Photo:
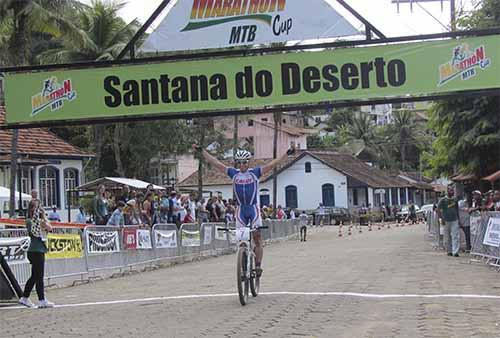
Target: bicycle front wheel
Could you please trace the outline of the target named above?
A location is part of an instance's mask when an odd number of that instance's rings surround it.
[[[244,306],[248,302],[249,290],[249,278],[247,278],[247,262],[248,256],[246,248],[242,246],[238,249],[237,258],[237,285],[240,303]]]
[[[251,268],[250,285],[250,289],[253,297],[257,297],[259,292],[260,286],[260,277],[257,276],[255,270],[255,261],[253,256],[251,256],[251,262],[250,266]]]

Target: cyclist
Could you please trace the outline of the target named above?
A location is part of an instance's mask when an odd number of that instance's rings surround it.
[[[260,215],[259,194],[259,178],[272,170],[276,165],[282,161],[282,158],[276,159],[261,167],[249,168],[249,162],[252,156],[251,153],[245,150],[238,150],[235,155],[234,159],[235,167],[228,167],[223,163],[203,149],[202,154],[206,161],[218,169],[225,172],[233,181],[233,189],[237,203],[237,207],[235,215],[236,225],[237,228],[250,225],[251,228],[258,230],[253,232],[253,238],[255,245],[255,253],[256,257],[255,262],[256,268],[255,268],[257,276],[260,277],[262,273],[261,265],[263,256],[263,249],[260,231],[257,229],[262,226],[262,220]],[[194,150],[201,150],[197,145],[193,145]],[[283,157],[287,157],[286,153]]]

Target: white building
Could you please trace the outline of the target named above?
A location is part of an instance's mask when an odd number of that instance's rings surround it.
[[[67,219],[67,211],[68,201],[67,190],[75,188],[84,182],[84,172],[85,166],[94,155],[83,151],[71,145],[47,130],[39,128],[19,130],[18,150],[19,158],[17,171],[21,178],[21,192],[29,194],[32,189],[37,189],[42,205],[46,208],[57,207],[63,220]],[[10,188],[10,167],[12,131],[0,130],[0,186]],[[5,123],[5,109],[0,105],[0,124]],[[71,208],[76,211],[77,207],[76,201],[72,201]],[[16,177],[16,190],[19,191],[19,177]]]
[[[396,177],[391,177],[379,169],[372,167],[350,155],[332,151],[304,150],[290,156],[278,166],[277,176],[277,204],[287,208],[310,209],[316,208],[320,202],[327,206],[334,206],[354,209],[358,207],[371,205],[377,207],[383,204],[394,205],[406,204],[410,198],[409,194],[411,190],[412,185],[405,181]],[[204,172],[204,191],[215,195],[220,194],[227,199],[232,198],[232,182],[225,174],[213,169]],[[273,179],[272,174],[268,174],[261,178],[260,191],[260,200],[262,206],[272,203]],[[198,173],[196,172],[178,185],[181,190],[196,190]],[[259,166],[270,160],[254,161],[253,166]]]

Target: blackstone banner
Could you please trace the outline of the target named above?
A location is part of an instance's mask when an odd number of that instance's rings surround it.
[[[30,243],[30,237],[16,237],[14,238],[0,238],[0,253],[5,259],[9,264],[18,263],[24,263],[28,262],[27,255],[27,251],[29,247]]]
[[[92,254],[101,253],[120,252],[120,244],[119,235],[118,231],[86,231],[86,241],[88,252]]]
[[[235,47],[233,46],[281,43],[313,39],[330,38],[359,35],[361,33],[345,19],[325,0],[177,0],[168,9],[166,16],[160,24],[147,38],[140,50],[144,52],[158,52]]]
[[[48,234],[47,243],[48,251],[46,255],[48,259],[58,259],[75,258],[79,258],[83,257],[83,247],[81,238],[79,234],[53,234]]]
[[[260,109],[275,106],[285,109],[286,106],[397,98],[402,97],[426,97],[464,91],[500,88],[500,36],[491,36],[424,42],[294,53],[270,54],[258,56],[216,58],[194,61],[180,61],[135,65],[117,65],[112,67],[6,74],[6,100],[7,122],[12,125],[62,121],[80,121],[84,123],[90,119],[157,116],[184,116],[197,113],[214,114],[237,110]]]

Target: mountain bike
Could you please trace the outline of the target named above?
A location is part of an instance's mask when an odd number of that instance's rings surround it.
[[[252,239],[252,233],[261,229],[266,229],[269,227],[260,227],[257,229],[250,229],[250,227],[245,227],[243,228],[218,228],[218,230],[222,230],[227,232],[236,230],[236,236],[238,243],[236,271],[236,277],[239,300],[244,307],[248,302],[249,295],[250,291],[253,297],[257,297],[260,289],[260,281],[261,277],[258,277],[255,270],[255,260],[254,245]]]

